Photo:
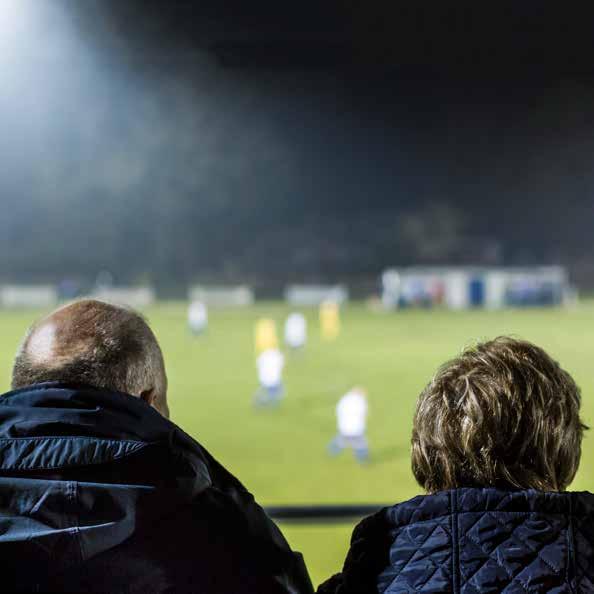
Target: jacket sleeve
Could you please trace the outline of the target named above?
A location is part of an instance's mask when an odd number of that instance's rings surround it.
[[[244,490],[222,493],[212,489],[211,495],[218,499],[227,500],[227,505],[232,504],[233,509],[232,514],[235,518],[233,531],[239,542],[242,542],[254,576],[259,576],[260,580],[259,591],[283,594],[313,594],[314,590],[301,554],[293,551],[277,526],[256,502],[251,494]]]
[[[229,555],[234,555],[241,560],[235,564],[237,571],[243,572],[243,579],[258,582],[252,585],[252,591],[261,594],[312,594],[314,590],[301,554],[293,552],[278,527],[255,501],[253,495],[226,469],[202,447],[202,456],[207,463],[212,485],[196,497],[195,509],[209,510],[209,524],[220,526],[220,531],[228,535],[228,547]]]

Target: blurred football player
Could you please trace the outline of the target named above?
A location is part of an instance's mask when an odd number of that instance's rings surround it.
[[[340,335],[340,317],[339,306],[337,302],[330,300],[328,300],[321,303],[319,313],[321,333],[323,339],[330,341],[334,340]]]
[[[336,455],[346,448],[352,449],[357,460],[362,463],[369,460],[369,449],[366,434],[366,430],[368,410],[367,393],[365,389],[360,387],[354,387],[339,400],[336,411],[338,433],[329,445],[329,454]]]
[[[305,345],[307,340],[307,322],[302,313],[294,312],[287,317],[285,324],[285,342],[291,349],[296,350],[302,349]]]
[[[265,318],[261,318],[256,322],[255,329],[255,347],[256,355],[258,355],[269,349],[278,349],[278,341],[275,321],[273,319]]]
[[[196,335],[202,334],[206,331],[208,324],[208,312],[205,304],[200,301],[192,301],[188,309],[188,325],[191,332]]]
[[[258,373],[259,387],[254,399],[255,406],[266,406],[278,404],[284,395],[284,388],[282,379],[282,375],[284,366],[284,355],[276,348],[272,348],[262,351],[257,358],[256,364]]]

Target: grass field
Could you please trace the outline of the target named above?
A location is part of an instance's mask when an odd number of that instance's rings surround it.
[[[306,311],[311,336],[306,351],[288,358],[286,373],[287,396],[279,410],[254,410],[251,403],[256,386],[253,345],[253,324],[259,316],[273,317],[281,324],[289,309],[279,304],[262,304],[246,310],[211,311],[208,335],[194,339],[185,329],[185,305],[164,304],[145,311],[163,346],[168,368],[172,420],[197,439],[245,483],[261,504],[364,503],[388,503],[403,500],[419,493],[409,468],[409,444],[412,416],[417,395],[439,364],[456,354],[465,344],[507,333],[536,342],[548,350],[577,380],[583,391],[583,414],[586,424],[594,425],[594,301],[588,301],[571,310],[517,310],[490,312],[409,311],[392,314],[372,312],[356,304],[343,310],[343,333],[335,343],[324,343],[319,339],[316,310]],[[368,387],[370,402],[369,437],[373,462],[361,468],[347,452],[335,459],[327,457],[325,449],[335,430],[334,408],[337,400],[353,383]],[[293,547],[303,552],[315,584],[341,568],[352,525],[313,526],[281,526]],[[4,388],[8,389],[11,360],[21,336],[38,311],[5,312],[0,312],[0,371]],[[581,467],[572,489],[594,491],[594,437],[586,436]]]

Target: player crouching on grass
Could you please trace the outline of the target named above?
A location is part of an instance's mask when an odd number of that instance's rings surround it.
[[[2,591],[137,593],[300,593],[313,591],[301,557],[292,552],[279,530],[255,502],[253,496],[199,444],[168,420],[167,381],[162,353],[157,340],[145,321],[131,310],[86,299],[58,310],[31,327],[16,357],[12,381],[14,391],[0,398],[0,471]]]
[[[419,397],[413,425],[412,446],[412,467],[415,478],[427,494],[383,510],[363,520],[355,529],[342,573],[320,586],[318,592],[348,594],[411,592],[481,593],[486,592],[594,592],[594,496],[586,492],[565,492],[578,470],[584,426],[579,418],[580,392],[573,379],[540,348],[530,343],[503,337],[472,347],[441,368]]]

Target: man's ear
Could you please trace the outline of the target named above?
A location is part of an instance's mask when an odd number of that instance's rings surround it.
[[[140,398],[150,406],[154,405],[155,397],[155,392],[154,387],[150,389],[142,392],[141,391]]]

